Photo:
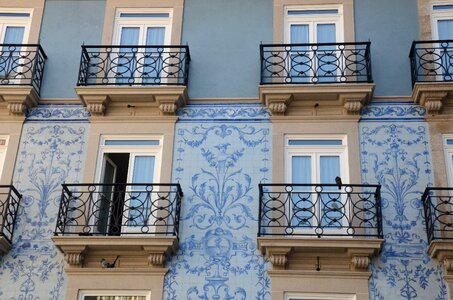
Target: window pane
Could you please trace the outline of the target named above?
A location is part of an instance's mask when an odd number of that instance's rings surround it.
[[[438,23],[438,31],[439,39],[443,40],[444,39],[453,39],[453,20],[439,20]]]
[[[336,28],[335,24],[318,24],[317,27],[317,42],[320,43],[335,43],[336,41]]]
[[[151,48],[145,55],[144,61],[143,76],[143,83],[155,84],[159,84],[162,70],[163,66],[163,48],[155,49],[157,48]],[[146,45],[164,45],[165,37],[165,27],[151,27],[147,29]]]
[[[123,27],[121,30],[121,34],[120,45],[138,45],[139,41],[139,36],[140,28],[138,27]]]
[[[317,74],[319,82],[331,82],[336,80],[336,72],[339,66],[336,55],[336,46],[319,46],[317,54]],[[336,43],[336,31],[335,24],[317,24],[317,43]]]
[[[289,74],[291,78],[291,82],[308,82],[310,75],[311,61],[308,46],[300,46],[298,47],[292,47],[292,51],[290,55],[290,61],[288,66],[290,70]],[[310,42],[309,37],[309,25],[291,25],[290,30],[290,42],[293,44],[301,44]]]
[[[288,15],[304,15],[321,14],[338,14],[338,10],[336,9],[332,9],[330,10],[296,10],[288,11]]]
[[[453,5],[435,5],[434,7],[433,5],[433,10],[444,10],[453,9]]]
[[[5,35],[3,43],[8,44],[19,44],[23,43],[23,39],[25,28],[23,27],[18,27],[8,26],[6,29]]]
[[[159,144],[159,140],[106,140],[104,144],[108,146],[158,146]]]
[[[447,145],[453,145],[453,139],[447,139]]]
[[[322,226],[327,227],[338,227],[342,225],[342,210],[343,212],[342,205],[341,194],[338,187],[324,187],[324,191],[327,193],[321,195],[321,220]],[[326,184],[330,184],[335,183],[335,178],[340,175],[340,156],[320,156],[320,177],[321,183]],[[334,192],[338,190],[338,193]]]
[[[311,187],[294,187],[291,197],[291,209],[290,224],[294,227],[312,227],[312,220],[314,213],[314,209],[312,200]],[[312,157],[308,156],[292,156],[292,184],[301,183],[309,184],[312,183],[311,173],[312,171]]]
[[[134,49],[128,48],[121,48],[118,58],[118,66],[116,70],[117,72],[117,83],[134,83],[134,79],[133,79],[136,68],[136,58],[137,53],[132,51]],[[120,45],[139,45],[139,36],[140,28],[136,27],[122,27],[121,32]]]
[[[123,18],[169,18],[169,13],[120,13],[120,17]]]
[[[147,225],[151,212],[152,193],[146,189],[146,186],[132,186],[131,190],[132,190],[129,201],[127,203],[128,207],[125,208],[128,218],[127,225],[134,226]],[[134,160],[134,165],[132,183],[152,183],[154,170],[155,158],[154,156],[136,156]]]
[[[335,140],[331,139],[333,140],[289,140],[287,145],[294,146],[341,146],[342,144],[342,140]]]
[[[291,25],[291,33],[290,31],[291,37],[290,41],[292,44],[299,43],[309,43],[309,26],[307,25]]]

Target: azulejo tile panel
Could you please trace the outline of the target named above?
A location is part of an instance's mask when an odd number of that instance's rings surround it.
[[[383,225],[385,243],[382,252],[378,258],[374,260],[371,267],[372,275],[370,282],[370,289],[371,299],[408,299],[449,299],[447,289],[442,277],[442,271],[438,263],[430,259],[426,252],[427,242],[422,207],[421,196],[425,188],[432,183],[432,167],[427,124],[420,121],[424,114],[424,109],[416,105],[402,104],[397,107],[393,104],[380,103],[371,106],[365,111],[360,128],[362,177],[364,182],[372,184],[380,183],[382,187],[381,193],[382,197]]]
[[[38,108],[32,111],[32,118],[34,122],[25,123],[23,128],[20,147],[17,157],[13,183],[23,196],[17,219],[12,248],[0,261],[0,299],[28,300],[35,299],[64,299],[65,291],[65,280],[62,257],[57,251],[49,237],[53,235],[61,192],[61,182],[78,182],[84,167],[86,139],[89,124],[81,122],[86,119],[86,112],[79,107],[52,106],[50,113],[48,107]],[[57,116],[63,116],[57,121],[53,118]],[[49,123],[49,118],[54,120]]]
[[[184,121],[177,124],[176,133],[173,176],[175,182],[180,182],[185,193],[182,210],[182,221],[180,229],[180,250],[170,263],[170,270],[165,279],[165,299],[268,299],[270,295],[270,283],[267,273],[267,264],[256,248],[258,204],[258,183],[267,181],[270,176],[271,143],[270,122],[263,122],[269,115],[267,111],[256,105],[244,105],[240,108],[244,113],[229,105],[201,106],[186,107],[181,113]],[[248,121],[244,122],[238,115],[247,115]],[[199,122],[202,118],[207,122]],[[230,120],[224,122],[218,120]]]

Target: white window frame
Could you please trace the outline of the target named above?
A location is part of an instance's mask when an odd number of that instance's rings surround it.
[[[447,140],[453,140],[453,134],[444,135],[443,136],[443,141],[445,157],[448,185],[449,187],[453,187],[453,163],[452,159],[453,155],[453,145],[449,145],[447,144]]]
[[[5,140],[5,145],[0,145],[0,178],[3,172],[4,166],[8,145],[9,140],[9,136],[2,136],[4,135],[0,136],[0,140]]]
[[[319,160],[318,158],[321,154],[324,155],[340,156],[340,176],[344,184],[349,183],[349,167],[347,143],[347,135],[287,135],[285,138],[285,182],[292,183],[292,157],[297,156],[310,156],[316,160],[312,164],[312,172],[311,177],[314,182],[307,182],[307,184],[324,184],[323,182],[319,182]],[[343,145],[289,145],[289,140],[317,140],[321,141],[330,140],[341,140]],[[312,229],[306,228],[299,228],[295,227],[293,231],[300,233],[311,233],[317,228],[313,227]],[[335,229],[331,229],[340,232],[346,232],[346,228],[339,229]],[[347,204],[344,209],[349,212],[349,207]]]
[[[436,1],[432,1],[431,6],[430,4],[431,14],[431,28],[433,40],[439,40],[439,36],[437,22],[440,20],[453,20],[453,7],[452,9],[442,10],[434,10],[434,6],[451,5],[453,5],[453,1],[449,0],[438,0]]]
[[[139,39],[139,45],[145,45],[146,39],[146,32],[145,27],[165,27],[165,35],[164,44],[169,45],[171,40],[171,36],[173,15],[173,8],[154,8],[150,9],[142,8],[122,8],[116,10],[114,31],[113,38],[113,44],[118,45],[120,44],[121,32],[121,27],[132,27],[130,26],[141,27],[142,33]],[[166,13],[170,14],[168,18],[147,18],[145,17],[141,18],[137,17],[129,18],[119,16],[123,13],[148,14],[153,14]]]
[[[0,17],[0,44],[3,43],[6,31],[5,28],[8,26],[20,27],[24,27],[24,34],[22,43],[25,44],[27,43],[29,37],[31,21],[33,16],[33,9],[29,9],[7,8],[1,8],[0,11],[2,13],[26,13],[31,15],[27,17]]]
[[[105,165],[104,164],[105,160],[104,159],[105,155],[111,153],[130,153],[127,178],[130,181],[132,181],[135,159],[136,156],[154,156],[155,158],[154,162],[153,183],[160,183],[161,175],[162,152],[163,144],[163,136],[142,136],[144,135],[136,136],[132,135],[124,136],[106,135],[101,137],[101,140],[99,148],[96,176],[97,182],[102,183]],[[105,145],[106,140],[121,140],[125,141],[132,140],[155,140],[159,141],[159,145],[149,145],[133,146],[127,145],[123,146],[117,145]],[[130,226],[123,226],[121,233],[130,232],[135,232]],[[153,191],[158,192],[157,186]],[[136,228],[138,232],[140,228]],[[127,184],[132,182],[126,182]]]
[[[357,299],[356,295],[352,294],[341,294],[325,293],[319,294],[321,293],[285,293],[285,297],[284,300],[357,300]]]
[[[114,31],[112,44],[120,46],[122,28],[127,27],[140,27],[140,33],[138,44],[138,46],[146,44],[146,40],[147,32],[146,28],[151,27],[161,27],[165,28],[164,45],[171,45],[171,37],[173,18],[173,8],[122,8],[120,9],[116,9]],[[121,17],[122,13],[145,14],[161,14],[159,13],[169,14],[169,17],[158,17],[154,18],[146,17]],[[166,83],[168,79],[164,77],[160,79],[160,84]],[[137,78],[135,84],[141,84],[142,80],[141,78]],[[141,55],[136,58],[137,61],[141,59]],[[163,62],[165,60],[166,55],[163,55]]]
[[[285,43],[290,43],[291,25],[309,25],[309,43],[317,43],[317,37],[315,40],[315,25],[320,24],[330,24],[334,23],[336,26],[336,43],[340,43],[344,41],[344,28],[343,9],[343,5],[306,5],[302,6],[285,6],[284,11],[284,20],[285,24],[284,29],[284,39]],[[336,10],[339,12],[335,14],[318,14],[296,15],[288,15],[289,11],[304,11]]]
[[[102,290],[79,290],[78,296],[78,300],[84,300],[86,296],[142,296],[146,297],[145,300],[151,300],[151,292],[149,291],[137,290],[124,291]]]
[[[344,41],[344,28],[343,5],[340,4],[336,5],[315,5],[293,6],[284,6],[284,41],[287,45],[291,43],[291,25],[309,25],[309,43],[314,44],[318,43],[317,39],[316,28],[317,24],[335,24],[336,36],[336,40],[331,42],[340,43]],[[322,11],[324,10],[337,10],[337,13],[333,14],[322,14],[290,15],[288,11]],[[291,70],[290,62],[288,59],[286,69]],[[314,76],[312,68],[310,71],[309,79]],[[310,57],[313,54],[309,48]]]

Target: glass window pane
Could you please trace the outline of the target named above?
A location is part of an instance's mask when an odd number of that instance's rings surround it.
[[[342,222],[343,206],[341,198],[341,190],[337,187],[323,187],[325,192],[321,196],[321,222],[323,227],[338,227],[342,226]],[[335,178],[340,175],[340,156],[320,156],[320,179],[322,184],[330,184],[335,183]]]
[[[122,26],[121,31],[120,45],[138,45],[139,43],[139,36],[140,28],[138,27],[123,27]]]
[[[169,13],[120,13],[120,17],[123,18],[169,18]]]
[[[163,68],[163,63],[164,59],[162,50],[165,50],[162,48],[153,48],[151,49],[147,49],[144,59],[144,65],[142,77],[142,82],[146,84],[159,84],[161,75]],[[165,41],[165,27],[151,27],[147,29],[146,45],[164,45]]]
[[[293,187],[293,192],[291,195],[291,207],[290,224],[294,227],[311,227],[312,220],[314,213],[314,209],[312,199],[311,187]],[[312,184],[312,156],[292,156],[292,183],[295,184],[297,183]]]
[[[322,14],[338,14],[338,10],[336,9],[331,9],[329,10],[294,10],[288,11],[288,15],[305,15]]]
[[[333,146],[342,145],[342,140],[337,140],[331,139],[333,140],[290,140],[288,141],[288,145],[293,146]]]
[[[127,83],[131,84],[134,83],[134,74],[136,70],[137,66],[137,56],[136,58],[137,53],[132,51],[134,49],[128,48],[121,48],[118,56],[116,72],[116,83]],[[140,27],[122,27],[121,32],[120,45],[139,45],[139,39]]]
[[[453,39],[453,20],[439,20],[438,23],[438,32],[439,38],[440,40],[449,39]]]
[[[453,139],[448,139],[447,141],[447,145],[453,145]]]
[[[336,48],[333,44],[332,46],[319,46],[317,54],[317,74],[319,82],[331,82],[336,80],[336,73],[339,66],[336,55]],[[336,29],[335,24],[317,24],[317,43],[336,43]]]
[[[5,35],[3,43],[8,44],[19,44],[23,43],[23,39],[24,35],[25,27],[8,26],[6,29]]]
[[[147,30],[146,46],[147,45],[162,45],[164,44],[165,36],[165,27],[149,27]]]
[[[305,82],[309,81],[310,75],[311,63],[310,54],[309,50],[307,46],[302,46],[294,47],[293,45],[290,57],[289,67],[290,71],[289,74],[291,78],[291,82]],[[290,42],[293,44],[302,44],[310,42],[309,37],[309,25],[291,25],[290,30]]]
[[[151,203],[153,194],[149,191],[148,191],[146,186],[132,186],[129,201],[126,201],[127,205],[125,209],[128,213],[126,214],[128,218],[127,225],[130,226],[136,226],[147,225],[151,212]],[[132,183],[152,183],[154,170],[155,160],[155,156],[136,156],[134,160],[134,166],[132,178]]]
[[[104,144],[108,146],[157,146],[160,144],[159,140],[105,140]]]
[[[291,25],[290,32],[290,37],[291,35],[290,41],[292,44],[301,43],[309,43],[309,25]]]
[[[453,9],[453,5],[435,5],[434,7],[433,5],[433,10],[444,10]]]

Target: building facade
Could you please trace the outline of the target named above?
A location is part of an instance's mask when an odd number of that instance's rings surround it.
[[[154,300],[161,299],[236,299],[335,300],[451,299],[453,292],[453,40],[453,1],[444,0],[165,0],[0,0],[0,258],[0,299]]]

